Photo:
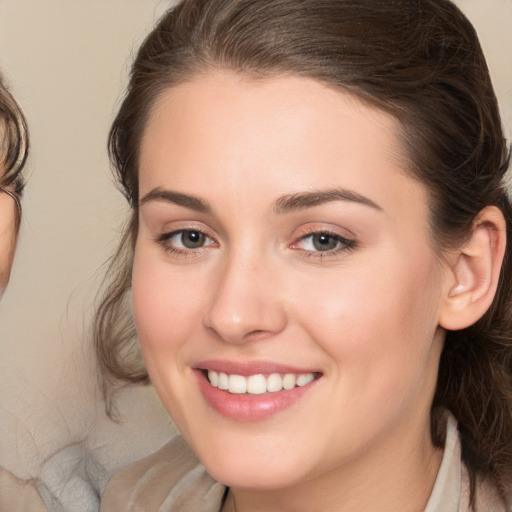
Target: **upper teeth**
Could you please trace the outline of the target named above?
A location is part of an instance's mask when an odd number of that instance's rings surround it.
[[[211,385],[220,389],[236,394],[262,394],[266,392],[274,392],[292,389],[298,386],[303,386],[314,380],[314,373],[297,374],[290,373],[284,374],[274,373],[267,376],[260,374],[251,375],[247,377],[235,374],[229,374],[208,370],[208,378]]]

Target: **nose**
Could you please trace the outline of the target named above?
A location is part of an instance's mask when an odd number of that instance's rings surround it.
[[[236,261],[228,261],[217,277],[210,301],[204,315],[204,325],[224,341],[233,344],[244,343],[252,339],[266,339],[280,332],[286,327],[287,317],[283,302],[281,299],[283,290],[280,284],[280,278],[274,264],[255,258],[251,259],[239,257]]]

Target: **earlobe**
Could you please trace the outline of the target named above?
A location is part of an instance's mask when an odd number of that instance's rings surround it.
[[[506,224],[503,214],[497,207],[489,206],[481,211],[475,219],[470,237],[456,252],[450,260],[449,277],[446,294],[442,302],[439,320],[440,327],[450,330],[457,330],[466,328],[478,321],[485,313],[492,303],[496,292],[506,244]]]

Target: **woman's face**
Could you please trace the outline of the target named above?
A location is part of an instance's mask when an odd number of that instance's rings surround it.
[[[0,190],[0,297],[8,282],[13,259],[16,239],[16,225],[15,221],[16,215],[16,204],[12,197]],[[3,170],[0,167],[0,172]]]
[[[443,337],[437,323],[447,274],[430,243],[426,192],[423,186],[406,175],[395,120],[383,112],[310,79],[289,77],[252,81],[239,75],[217,72],[167,90],[153,109],[143,138],[140,160],[140,219],[133,271],[133,305],[140,342],[150,378],[170,415],[211,474],[220,481],[236,488],[279,488],[354,469],[362,461],[373,464],[381,458],[396,459],[429,445],[429,413]]]

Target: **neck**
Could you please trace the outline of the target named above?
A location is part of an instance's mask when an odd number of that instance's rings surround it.
[[[429,430],[422,432],[418,439],[418,430],[399,432],[399,436],[371,450],[363,456],[321,475],[284,489],[231,489],[230,492],[236,512],[304,512],[312,510],[320,512],[374,512],[377,507],[380,512],[420,512],[424,510],[430,496],[442,458],[442,451],[432,445]]]

